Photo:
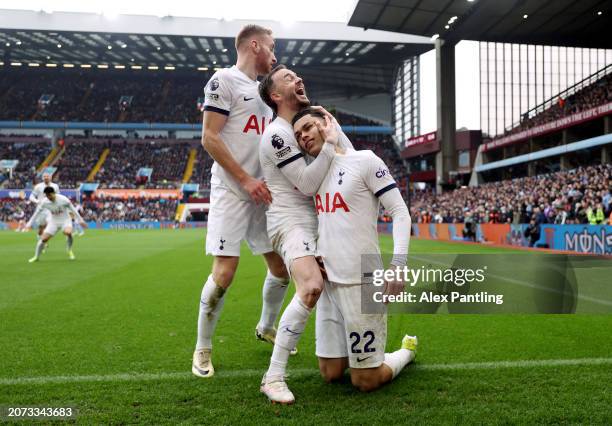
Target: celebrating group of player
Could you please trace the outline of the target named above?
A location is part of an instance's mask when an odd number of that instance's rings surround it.
[[[212,170],[210,207],[205,252],[214,256],[212,270],[203,287],[200,302],[196,349],[193,356],[192,373],[200,377],[213,377],[212,337],[223,307],[226,292],[233,280],[239,261],[241,241],[245,240],[253,254],[263,254],[268,270],[263,286],[263,308],[255,332],[257,337],[274,345],[269,367],[262,380],[260,390],[273,402],[289,404],[295,400],[284,379],[290,353],[297,353],[297,344],[312,310],[316,306],[316,351],[322,376],[329,382],[340,379],[349,367],[352,383],[362,391],[374,390],[395,377],[415,357],[417,338],[406,335],[399,350],[385,354],[387,313],[362,314],[362,255],[375,254],[379,261],[374,267],[382,267],[376,226],[380,202],[393,216],[394,255],[390,267],[405,265],[408,251],[410,228],[409,212],[394,181],[383,161],[370,151],[356,151],[334,118],[323,107],[311,107],[302,80],[295,72],[281,65],[275,67],[274,40],[271,30],[255,25],[246,25],[236,37],[237,65],[216,72],[206,84],[202,144],[215,161]],[[280,317],[277,331],[275,326],[291,276],[295,284],[296,293]],[[401,292],[401,283],[387,282],[386,293]]]

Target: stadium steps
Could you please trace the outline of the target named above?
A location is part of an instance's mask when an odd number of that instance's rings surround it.
[[[97,162],[89,173],[86,180],[88,182],[92,182],[94,178],[104,163],[110,152],[110,148],[105,148],[101,154]]]
[[[181,203],[179,203],[175,214],[175,221],[180,221],[181,218],[184,210],[185,208],[185,204]]]
[[[58,154],[59,151],[57,147],[53,147],[47,156],[37,168],[37,172],[41,172],[44,168],[48,166]]]
[[[66,150],[66,148],[64,145],[57,153],[49,162],[48,164],[44,165],[44,167],[53,166],[55,166],[63,156]]]
[[[197,152],[196,148],[192,148],[190,151],[187,163],[185,169],[182,181],[182,183],[188,183],[191,178],[193,174],[194,167],[197,156]]]

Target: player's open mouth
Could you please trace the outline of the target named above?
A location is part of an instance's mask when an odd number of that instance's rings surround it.
[[[305,94],[305,92],[304,88],[300,88],[296,89],[296,94],[302,96],[306,95]]]

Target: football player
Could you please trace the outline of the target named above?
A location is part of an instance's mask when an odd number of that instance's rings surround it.
[[[41,237],[37,243],[35,251],[35,256],[28,260],[31,263],[38,261],[41,253],[45,244],[61,229],[66,237],[67,244],[66,248],[70,260],[76,259],[72,250],[73,241],[71,213],[82,226],[86,228],[86,224],[78,212],[67,197],[56,193],[52,186],[49,186],[44,189],[44,199],[40,201],[35,212],[26,225],[26,230],[31,229],[33,224],[37,223],[41,217],[47,217],[47,222]]]
[[[318,299],[324,285],[322,276],[315,258],[317,250],[317,219],[312,198],[326,174],[335,153],[335,146],[340,145],[350,150],[352,146],[331,115],[320,109],[327,117],[323,125],[327,130],[327,136],[318,157],[308,165],[294,137],[291,120],[298,111],[309,104],[302,79],[286,67],[279,65],[263,79],[260,88],[260,96],[277,115],[274,121],[267,126],[262,138],[260,149],[260,159],[265,179],[272,194],[272,202],[267,213],[268,232],[275,251],[281,255],[296,285],[296,293],[280,318],[277,336],[269,368],[263,378],[260,389],[273,403],[291,404],[296,399],[284,380],[290,350],[296,346],[310,314]]]
[[[318,301],[316,320],[316,352],[321,373],[326,381],[330,382],[341,378],[348,367],[353,385],[362,391],[371,391],[392,380],[416,355],[417,337],[405,335],[400,349],[391,353],[385,353],[387,330],[387,316],[385,306],[380,312],[362,313],[362,273],[373,273],[375,269],[383,269],[378,241],[377,222],[380,204],[389,212],[393,219],[394,254],[390,267],[403,267],[406,263],[411,225],[408,209],[386,164],[370,150],[355,151],[336,148],[332,163],[315,196],[315,204],[318,217],[318,253],[322,258],[328,280]],[[317,158],[323,153],[328,136],[324,124],[327,118],[317,110],[306,108],[294,116],[292,121],[296,139],[305,153]],[[402,282],[392,281],[387,283],[386,294],[398,294],[403,288]]]
[[[197,340],[192,363],[192,374],[201,377],[211,377],[215,373],[211,358],[212,350],[212,338],[224,303],[226,291],[232,283],[239,262],[241,241],[246,241],[253,254],[263,254],[268,270],[263,286],[263,306],[259,323],[256,327],[256,336],[273,344],[276,332],[274,325],[283,302],[289,281],[289,276],[279,255],[274,252],[266,231],[266,207],[271,201],[270,193],[264,181],[258,157],[258,150],[262,133],[272,117],[272,112],[259,98],[257,77],[268,73],[276,61],[274,50],[275,43],[271,30],[257,25],[246,25],[236,37],[237,63],[230,68],[219,70],[210,79],[204,89],[205,95],[203,122],[202,145],[215,161],[211,170],[211,190],[206,241],[206,253],[213,256],[212,270],[202,289],[199,310]]]

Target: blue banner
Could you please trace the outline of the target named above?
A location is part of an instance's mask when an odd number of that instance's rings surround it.
[[[612,254],[612,225],[541,225],[541,236],[539,242],[547,244],[551,248],[558,250],[563,250],[572,251],[580,253],[605,254]]]

